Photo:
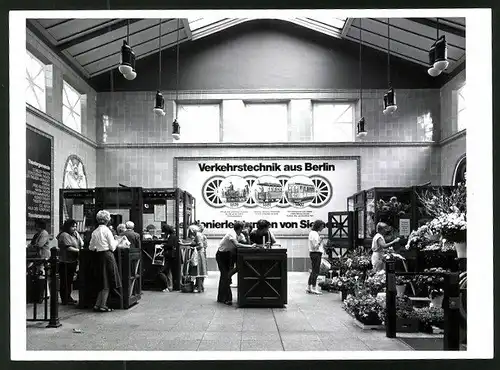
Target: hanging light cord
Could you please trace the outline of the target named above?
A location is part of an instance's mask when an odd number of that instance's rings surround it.
[[[391,85],[390,66],[390,22],[390,18],[386,19],[388,20],[387,25],[388,23],[388,48],[387,69],[388,85],[389,89]]]
[[[178,104],[179,82],[179,39],[180,29],[179,31],[180,24],[180,20],[178,17],[177,22],[177,35],[176,54],[176,104]],[[177,118],[177,114],[178,110],[176,107],[176,120]]]
[[[362,39],[362,21],[360,17],[359,41],[359,66],[360,84],[359,82],[360,90],[360,116],[363,117],[363,109],[362,88]]]
[[[159,65],[159,70],[158,85],[158,89],[160,92],[161,88],[161,80],[162,72],[161,74],[162,69],[161,54],[161,35],[162,37],[161,31],[161,27],[162,21],[160,18],[159,25]]]

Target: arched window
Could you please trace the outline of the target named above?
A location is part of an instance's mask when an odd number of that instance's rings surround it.
[[[465,183],[466,181],[466,155],[463,155],[459,160],[455,168],[453,176],[452,185],[456,186],[460,183]]]

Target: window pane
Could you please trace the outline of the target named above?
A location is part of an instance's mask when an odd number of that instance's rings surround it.
[[[219,142],[220,118],[220,104],[179,104],[177,109],[178,121],[181,127],[181,138],[178,142],[193,143]]]
[[[313,110],[314,141],[321,142],[350,142],[354,141],[354,108],[353,104],[343,103],[313,103]]]
[[[26,81],[25,79],[26,87],[26,102],[45,113],[46,107],[45,84],[45,65],[30,53],[26,50]]]
[[[465,129],[466,129],[466,114],[465,116],[466,108],[466,94],[467,92],[466,85],[463,85],[457,92],[457,131],[461,131]]]
[[[286,142],[288,139],[288,107],[286,103],[246,103],[240,120],[229,123],[224,128],[224,133],[223,140],[226,142]]]
[[[81,95],[70,85],[65,81],[63,81],[63,98],[62,96],[63,104],[63,124],[72,129],[76,131],[81,133]]]

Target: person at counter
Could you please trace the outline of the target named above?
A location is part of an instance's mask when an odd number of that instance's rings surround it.
[[[311,259],[311,272],[308,281],[308,286],[305,292],[314,294],[321,295],[321,291],[316,288],[317,279],[320,271],[321,261],[322,256],[324,251],[323,248],[323,241],[319,233],[324,229],[325,223],[321,220],[316,220],[313,224],[308,239],[310,259]]]
[[[64,223],[61,231],[56,238],[58,240],[59,256],[60,296],[62,305],[74,305],[77,303],[71,296],[73,285],[74,276],[76,272],[78,261],[78,256],[79,250],[83,247],[84,243],[81,237],[77,231],[77,222],[72,219],[67,219]]]
[[[220,274],[218,289],[217,302],[226,304],[227,305],[232,305],[232,294],[230,284],[230,278],[229,274],[231,269],[232,256],[236,248],[241,247],[249,247],[248,245],[241,242],[244,240],[241,234],[244,224],[236,220],[232,229],[222,238],[216,255],[216,259]]]
[[[269,221],[265,220],[259,220],[257,223],[257,229],[250,233],[250,242],[260,247],[270,247],[275,244],[276,244],[276,240],[274,236],[270,230],[271,225]]]
[[[243,229],[240,235],[241,243],[243,244],[250,245],[252,244],[250,240],[250,235],[252,232],[253,228],[253,224],[249,222],[245,222],[243,228]],[[233,287],[238,287],[232,285],[232,277],[238,272],[237,263],[237,249],[236,247],[232,255],[231,268],[230,273],[229,271],[230,282],[230,286]]]
[[[173,291],[173,281],[172,272],[174,264],[175,253],[178,247],[179,241],[178,237],[176,236],[175,229],[170,225],[165,224],[162,228],[162,231],[165,235],[165,242],[163,243],[164,255],[164,264],[160,270],[159,274],[159,278],[163,284],[163,292],[169,292]]]
[[[143,238],[145,240],[156,240],[160,238],[156,235],[156,226],[153,224],[148,224],[146,228],[146,233],[144,233]]]
[[[372,240],[372,255],[371,260],[374,272],[382,271],[385,267],[384,256],[385,251],[390,248],[394,244],[398,243],[401,240],[398,238],[388,243],[385,242],[384,234],[385,236],[388,231],[388,225],[382,222],[378,222],[376,228],[377,233],[376,233]]]
[[[116,239],[107,225],[110,223],[111,217],[109,211],[101,210],[96,214],[96,219],[98,226],[92,234],[89,249],[98,253],[98,267],[97,272],[98,276],[97,280],[99,284],[97,287],[99,291],[94,309],[95,312],[109,312],[113,310],[107,306],[110,289],[120,296],[118,289],[121,288],[121,280],[115,258],[113,252],[124,237]]]
[[[130,247],[133,248],[141,248],[141,244],[140,235],[136,232],[134,231],[135,225],[132,221],[127,221],[125,224],[126,230],[124,233],[128,240],[131,244]]]

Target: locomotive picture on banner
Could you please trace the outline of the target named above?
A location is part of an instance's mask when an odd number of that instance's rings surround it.
[[[274,207],[282,200],[283,196],[283,186],[275,177],[271,176],[262,176],[257,179],[253,184],[252,189],[252,194],[255,202],[260,206],[266,208]]]
[[[216,190],[220,193],[220,197],[225,206],[232,208],[238,208],[247,202],[250,195],[250,189],[248,183],[242,177],[238,176],[229,176],[223,180],[220,184],[220,188]]]
[[[286,198],[288,203],[292,206],[300,208],[307,206],[314,200],[318,193],[319,189],[316,188],[311,178],[304,176],[294,176],[287,182],[287,186],[285,192]],[[326,194],[328,199],[331,194]],[[331,189],[331,185],[329,188]]]

